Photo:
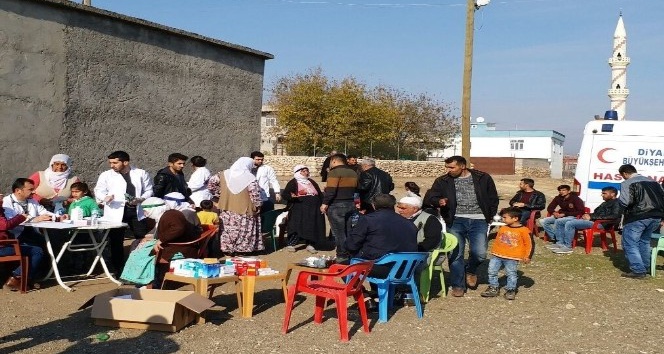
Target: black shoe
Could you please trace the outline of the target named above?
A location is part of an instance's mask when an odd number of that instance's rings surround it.
[[[510,300],[514,300],[516,295],[516,290],[512,289],[507,289],[504,295],[505,299]]]
[[[491,286],[489,286],[485,291],[481,293],[481,297],[495,297],[499,295],[499,288]]]
[[[629,278],[634,279],[644,279],[648,276],[647,275],[646,273],[637,273],[629,272],[625,272],[621,274],[621,277]]]

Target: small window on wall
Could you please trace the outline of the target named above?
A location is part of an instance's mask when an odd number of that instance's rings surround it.
[[[276,126],[276,118],[266,118],[265,122],[265,126],[267,127],[271,127]]]
[[[524,146],[524,140],[510,140],[510,150],[522,150],[524,149],[523,144]]]

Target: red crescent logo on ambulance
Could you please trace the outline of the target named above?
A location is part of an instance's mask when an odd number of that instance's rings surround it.
[[[597,159],[603,163],[612,163],[616,161],[609,161],[604,158],[604,154],[608,151],[612,150],[616,150],[613,148],[604,148],[597,153]]]

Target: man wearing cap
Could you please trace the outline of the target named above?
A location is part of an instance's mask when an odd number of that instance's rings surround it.
[[[423,252],[428,252],[440,247],[442,239],[442,224],[436,217],[426,212],[422,211],[422,199],[416,196],[411,197],[404,197],[399,200],[397,204],[397,213],[403,217],[413,222],[418,231],[417,235],[418,251]]]

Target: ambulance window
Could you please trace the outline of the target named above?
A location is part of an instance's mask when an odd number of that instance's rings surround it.
[[[604,132],[613,132],[613,129],[614,125],[612,124],[602,124],[601,131]]]

